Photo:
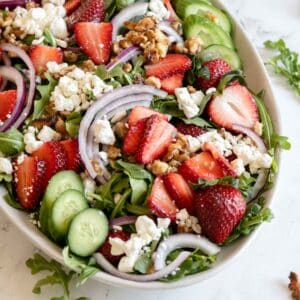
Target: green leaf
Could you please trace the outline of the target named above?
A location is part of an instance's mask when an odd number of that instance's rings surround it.
[[[177,101],[174,96],[168,96],[165,98],[154,97],[154,99],[151,104],[151,108],[165,114],[172,115],[170,116],[181,118],[185,118],[185,116],[182,110],[179,109]]]
[[[23,139],[23,135],[21,132],[14,128],[13,128],[9,130],[10,131],[0,133],[0,152],[6,156],[10,156],[15,155],[23,151],[25,146],[24,143]]]
[[[16,199],[14,196],[13,191],[12,184],[11,182],[7,182],[4,184],[7,190],[7,194],[5,195],[4,196],[4,200],[5,200],[7,204],[16,209],[24,210],[23,209],[23,208],[20,204]]]
[[[22,38],[22,43],[27,45],[30,46],[31,46],[34,39],[35,39],[35,35],[26,35],[26,36],[23,40]]]
[[[158,240],[154,240],[149,247],[146,247],[146,251],[142,254],[139,257],[134,266],[134,270],[140,273],[145,274],[149,269],[153,262],[152,257],[153,253],[155,250],[157,246],[159,241]]]
[[[134,1],[136,0],[117,0],[115,1],[116,3],[116,7],[117,11],[120,11],[130,5],[136,2]]]
[[[52,33],[49,29],[45,28],[43,33],[44,39],[43,43],[47,45],[49,45],[53,47],[56,47],[57,45],[56,40]]]
[[[127,204],[126,206],[126,210],[130,213],[134,214],[135,215],[150,215],[152,214],[150,210],[149,211],[148,207],[140,205]]]
[[[198,117],[194,117],[196,118],[189,119],[181,118],[182,121],[186,124],[191,124],[201,127],[209,128],[213,127],[211,123],[207,122],[205,119]]]
[[[290,150],[291,148],[291,143],[289,142],[288,137],[277,135],[279,134],[273,133],[271,137],[271,142],[272,148],[276,148],[278,147],[285,150]]]
[[[12,181],[12,175],[10,174],[6,174],[2,173],[1,175],[0,173],[0,184],[3,180],[3,182],[8,182],[8,183]]]
[[[129,180],[132,191],[131,196],[131,202],[132,204],[136,204],[143,203],[144,201],[145,196],[147,195],[148,189],[148,185],[146,181],[142,179],[136,179],[132,177],[129,177]]]
[[[74,112],[67,116],[65,123],[67,133],[68,131],[69,136],[73,138],[78,136],[78,134],[80,123],[82,119],[82,117],[81,113],[77,112]]]
[[[211,99],[213,95],[214,94],[210,94],[206,95],[203,97],[199,106],[199,115],[202,115],[207,105]]]
[[[235,80],[238,80],[242,85],[246,86],[246,82],[242,71],[240,70],[235,70],[231,71],[222,76],[217,88],[220,93],[222,93],[224,89],[228,86],[229,83]]]
[[[195,190],[213,186],[219,184],[228,184],[238,188],[238,186],[239,182],[237,178],[233,178],[233,177],[228,176],[222,178],[210,180],[199,179],[197,184],[192,184],[192,188],[195,189]]]
[[[130,195],[131,195],[132,191],[133,190],[129,189],[125,191],[118,202],[117,203],[112,212],[110,218],[110,220],[114,219],[116,216],[121,215],[121,213],[126,202]]]
[[[48,82],[47,84],[37,86],[37,89],[40,95],[40,98],[35,100],[34,103],[34,107],[32,117],[33,120],[38,119],[44,115],[45,109],[49,102],[51,94],[57,84],[57,80],[51,77],[50,73],[45,73],[45,76]]]
[[[149,180],[151,183],[153,179],[151,173],[145,170],[143,166],[137,164],[125,162],[121,160],[117,160],[115,166],[118,168],[122,170],[126,173],[131,177],[135,179],[142,179]]]

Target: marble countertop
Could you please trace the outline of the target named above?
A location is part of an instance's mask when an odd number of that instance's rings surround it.
[[[297,236],[300,229],[300,201],[299,197],[300,143],[299,133],[300,129],[300,99],[295,96],[283,79],[273,75],[270,70],[271,77],[282,120],[282,134],[288,135],[292,143],[292,150],[283,154],[280,179],[278,192],[273,207],[275,218],[270,224],[266,224],[253,243],[241,254],[239,258],[224,271],[208,281],[190,287],[169,291],[147,291],[131,290],[109,287],[91,280],[79,288],[72,287],[72,299],[82,296],[87,296],[93,299],[121,300],[134,299],[153,300],[186,299],[192,300],[200,299],[207,300],[220,299],[241,300],[264,299],[276,300],[291,299],[287,288],[289,271],[294,270],[300,272],[300,240]],[[284,38],[289,47],[300,52],[300,0],[264,0],[224,0],[232,11],[238,16],[253,42],[265,60],[269,54],[263,47],[263,42],[268,39]],[[9,300],[49,299],[57,294],[58,290],[54,287],[44,289],[42,296],[37,296],[31,293],[31,289],[39,276],[32,276],[24,264],[27,258],[32,256],[35,249],[31,244],[10,222],[0,211],[0,299]]]

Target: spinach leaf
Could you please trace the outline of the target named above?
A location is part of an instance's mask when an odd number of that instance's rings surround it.
[[[4,196],[4,200],[5,200],[7,204],[16,209],[24,210],[22,209],[24,209],[16,199],[13,193],[12,183],[11,182],[7,182],[4,184],[7,190],[7,194]]]
[[[205,119],[198,117],[194,117],[196,118],[189,119],[181,118],[182,121],[186,124],[191,124],[201,127],[209,128],[213,127],[213,125],[205,120]]]
[[[131,177],[129,177],[129,180],[132,191],[131,196],[131,203],[134,204],[139,204],[142,202],[144,202],[144,199],[147,194],[148,190],[148,185],[146,181],[142,179],[135,179]]]
[[[213,186],[219,184],[228,184],[238,188],[239,182],[240,181],[236,178],[232,178],[234,177],[227,176],[222,178],[210,180],[199,179],[197,184],[192,184],[192,188],[196,190],[199,189]]]
[[[126,202],[126,201],[129,197],[132,191],[131,189],[127,189],[123,194],[120,199],[115,206],[111,214],[110,218],[111,220],[115,218],[117,216],[122,214],[122,211]]]
[[[67,116],[65,123],[67,133],[68,131],[69,136],[73,138],[78,136],[78,133],[80,124],[82,117],[81,113],[77,112],[74,112]]]
[[[154,99],[151,104],[151,108],[160,112],[164,114],[166,114],[170,115],[174,117],[185,118],[184,112],[179,109],[177,101],[174,96],[168,96],[165,98],[154,97]]]
[[[6,156],[10,156],[15,155],[23,151],[25,146],[24,143],[23,139],[23,135],[21,132],[14,128],[13,128],[9,130],[10,131],[0,133],[0,152]]]
[[[151,173],[150,173],[143,168],[143,166],[137,164],[125,162],[121,160],[117,160],[115,166],[118,168],[122,170],[131,177],[135,179],[142,179],[149,180],[151,183],[153,179]]]
[[[159,241],[158,240],[154,240],[150,245],[150,246],[145,248],[145,252],[139,256],[139,257],[134,266],[134,270],[140,273],[145,274],[149,269],[153,262],[152,259],[152,255],[155,250],[157,246]]]
[[[242,71],[240,70],[235,70],[231,71],[222,76],[217,88],[220,93],[222,93],[224,89],[228,86],[229,83],[235,80],[238,80],[242,85],[246,86],[246,82]]]
[[[288,137],[277,135],[279,134],[273,133],[271,137],[271,142],[272,148],[276,148],[278,147],[285,150],[290,150],[291,148],[291,143],[289,142]]]

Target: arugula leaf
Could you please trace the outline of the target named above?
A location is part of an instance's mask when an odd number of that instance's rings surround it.
[[[117,11],[120,11],[130,5],[136,2],[135,0],[118,0],[114,1],[116,2],[116,7]]]
[[[34,108],[32,116],[33,121],[34,120],[40,118],[44,114],[45,108],[49,102],[51,94],[57,84],[57,80],[54,79],[49,73],[45,73],[45,76],[48,82],[47,84],[37,86],[37,89],[40,95],[40,98],[35,100],[34,103]]]
[[[74,112],[67,116],[65,123],[66,129],[70,137],[77,137],[78,135],[79,128],[82,117],[81,113],[77,112]]]
[[[132,191],[131,196],[131,203],[134,204],[138,204],[144,201],[145,196],[147,195],[148,189],[148,185],[146,181],[141,179],[135,179],[131,177],[130,176],[129,180]]]
[[[152,259],[152,255],[155,250],[157,246],[159,241],[157,240],[153,240],[150,245],[149,247],[146,247],[146,251],[142,254],[141,254],[136,262],[135,261],[134,270],[136,271],[143,274],[147,273],[150,267],[153,262]]]
[[[273,215],[270,209],[264,207],[265,203],[265,201],[264,197],[260,197],[256,202],[251,202],[251,203],[247,205],[247,209],[245,214],[242,220],[241,221],[234,230],[233,232],[222,245],[226,245],[230,244],[237,239],[243,236],[249,235],[250,233],[256,229],[258,225],[259,225],[263,222],[267,221],[269,222],[273,217]]]
[[[187,119],[183,118],[179,118],[186,124],[191,124],[201,127],[209,128],[213,127],[211,123],[207,122],[205,119],[198,117],[194,117],[196,118]]]
[[[43,33],[44,39],[43,43],[47,45],[49,45],[53,47],[56,47],[57,45],[56,40],[52,33],[49,29],[45,28]]]
[[[148,207],[140,205],[127,204],[126,206],[126,210],[131,213],[135,215],[151,215],[152,213],[148,208]]]
[[[273,133],[271,137],[271,142],[272,148],[276,148],[278,147],[285,150],[290,150],[291,148],[291,143],[289,142],[288,137],[277,135],[279,134]]]
[[[24,210],[23,209],[23,208],[20,204],[15,198],[13,192],[12,183],[10,182],[6,182],[4,185],[7,190],[7,194],[4,196],[4,200],[5,200],[7,204],[16,209]]]
[[[300,96],[300,68],[299,57],[298,53],[290,50],[282,39],[277,40],[279,41],[271,41],[269,40],[264,43],[265,47],[269,49],[276,50],[280,53],[269,60],[266,63],[272,66],[276,74],[284,76],[288,81],[290,85],[298,96]]]
[[[115,166],[118,168],[122,170],[126,173],[131,177],[135,179],[145,179],[150,181],[151,183],[152,181],[152,174],[147,171],[140,165],[132,163],[125,162],[121,160],[117,160]]]
[[[196,190],[200,188],[200,189],[213,186],[219,184],[228,184],[238,188],[239,181],[237,178],[233,178],[233,177],[228,176],[222,178],[210,180],[200,179],[199,178],[198,183],[196,183],[192,184],[192,188]]]
[[[3,182],[11,182],[12,180],[12,175],[10,174],[1,173],[0,176],[0,184],[3,180]]]
[[[238,80],[242,85],[246,86],[246,83],[242,70],[235,70],[231,71],[222,76],[222,77],[217,87],[218,91],[222,93],[224,89],[228,86],[229,83],[235,80]]]
[[[9,130],[10,131],[0,133],[0,152],[6,156],[10,156],[15,155],[23,151],[25,146],[24,143],[23,139],[23,135],[21,132],[14,128],[13,128]]]
[[[131,189],[127,189],[123,194],[120,199],[115,206],[111,214],[110,218],[111,220],[115,218],[116,216],[121,214],[124,207],[126,201],[129,197],[131,195],[132,191]]]
[[[151,108],[160,112],[164,114],[166,114],[170,115],[174,117],[185,118],[184,112],[179,109],[177,101],[174,96],[168,96],[165,98],[154,97],[154,99],[151,104]]]
[[[202,62],[201,58],[199,54],[195,54],[197,55],[190,55],[190,57],[192,61],[192,65],[191,70],[188,71],[186,76],[186,80],[188,84],[189,85],[193,85],[198,77],[200,76],[203,71],[202,70]]]

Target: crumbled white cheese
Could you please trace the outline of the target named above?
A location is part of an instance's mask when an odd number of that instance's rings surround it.
[[[115,194],[113,199],[115,204],[117,204],[119,202],[122,197],[123,196],[119,193],[117,193]]]
[[[10,175],[12,174],[13,170],[12,164],[10,159],[8,158],[0,157],[0,173],[2,173]]]
[[[231,165],[233,169],[237,175],[237,176],[241,176],[245,171],[245,169],[243,161],[240,159],[238,158],[234,160],[231,163]]]
[[[57,73],[61,72],[64,69],[68,67],[68,64],[66,63],[57,64],[56,62],[52,61],[51,61],[46,64],[46,65],[49,72],[54,74]]]
[[[112,145],[115,143],[116,139],[113,131],[111,127],[111,125],[109,121],[105,119],[101,120],[97,120],[95,123],[93,128],[94,132],[94,136],[95,142],[100,143],[106,145]]]
[[[159,21],[168,19],[170,17],[170,13],[165,6],[162,0],[150,0],[149,5],[148,7],[149,11],[147,14],[147,16],[152,16],[159,20]]]
[[[20,165],[23,163],[25,158],[26,158],[26,155],[23,151],[17,158],[17,164]]]
[[[176,224],[178,224],[180,226],[184,226],[187,230],[191,229],[194,232],[198,234],[202,233],[201,232],[201,227],[200,225],[197,217],[190,215],[186,209],[180,209],[176,214]]]
[[[104,151],[100,151],[99,154],[99,156],[101,160],[102,161],[104,166],[107,166],[109,162],[108,155],[108,153]]]
[[[40,132],[39,132],[37,136],[40,141],[46,142],[56,140],[60,140],[61,136],[61,134],[60,134],[51,128],[45,125],[44,125]]]
[[[26,152],[31,154],[32,153],[37,150],[37,149],[43,145],[43,142],[36,139],[36,132],[37,132],[36,128],[32,126],[29,126],[25,134],[24,133],[24,138],[25,148]]]
[[[88,200],[92,200],[92,197],[88,195],[91,194],[95,193],[96,189],[96,183],[92,178],[88,176],[84,176],[83,181],[84,189],[84,193],[86,197]]]

